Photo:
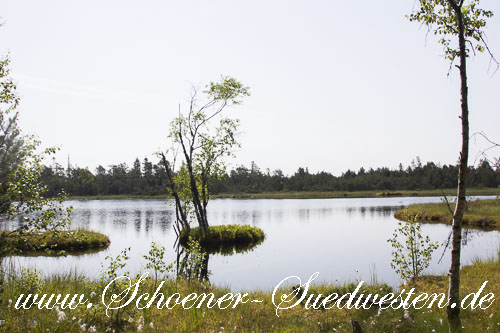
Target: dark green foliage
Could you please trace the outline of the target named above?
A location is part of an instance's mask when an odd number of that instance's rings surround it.
[[[299,168],[292,176],[287,176],[279,169],[271,172],[270,170],[262,171],[253,161],[250,168],[240,165],[213,182],[211,192],[215,194],[225,193],[229,194],[292,191],[304,192],[309,191],[382,191],[381,196],[390,196],[402,190],[427,190],[457,187],[458,168],[453,165],[440,165],[430,162],[423,165],[418,157],[416,162],[412,162],[405,170],[401,164],[398,169],[380,168],[366,170],[362,168],[357,172],[348,170],[338,177],[326,172],[310,173],[307,168]],[[145,157],[142,166],[137,158],[130,169],[125,163],[110,166],[107,170],[100,165],[94,173],[85,168],[74,167],[66,170],[58,164],[44,168],[41,179],[49,188],[48,195],[55,195],[63,189],[71,196],[118,195],[144,196],[168,195],[164,165],[154,164]],[[486,160],[480,162],[477,167],[470,167],[469,172],[468,186],[495,188],[500,185],[500,162],[492,165]]]

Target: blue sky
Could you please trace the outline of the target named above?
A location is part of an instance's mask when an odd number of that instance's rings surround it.
[[[1,17],[4,25],[0,30],[0,54],[10,53],[13,73],[21,95],[21,124],[25,132],[37,134],[45,145],[60,145],[59,161],[65,162],[69,154],[73,163],[93,169],[100,164],[104,166],[141,158],[167,146],[168,123],[176,115],[178,104],[185,104],[192,85],[201,86],[224,75],[235,77],[251,88],[251,96],[231,114],[241,119],[241,146],[232,164],[248,164],[253,160],[262,168],[280,169],[290,174],[300,166],[307,166],[314,172],[323,170],[339,174],[349,168],[407,165],[417,154],[424,161],[455,163],[460,148],[459,93],[459,78],[456,70],[447,78],[448,65],[434,35],[426,36],[426,28],[406,20],[404,15],[411,12],[415,1],[388,0],[383,2],[367,1],[96,1],[35,1],[3,0]],[[499,142],[500,71],[492,77],[488,55],[480,55],[469,61],[471,132],[483,131]],[[500,58],[500,2],[493,0],[483,0],[481,4],[499,15],[490,20],[487,30],[490,47]],[[472,163],[476,152],[486,146],[485,142],[472,140]]]

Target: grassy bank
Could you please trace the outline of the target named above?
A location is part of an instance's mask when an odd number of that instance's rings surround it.
[[[353,191],[349,192],[341,191],[312,191],[290,192],[286,191],[274,192],[252,193],[221,193],[214,196],[216,198],[254,199],[308,199],[331,198],[360,198],[383,197],[406,196],[442,196],[444,191],[440,190],[399,190],[395,191],[387,190],[359,191]],[[72,196],[67,199],[72,200],[110,200],[133,199],[165,199],[170,198],[166,195],[147,196],[135,195],[105,195],[103,196]],[[500,195],[500,188],[472,188],[468,190],[468,195],[473,196]],[[451,189],[445,189],[444,193],[449,196],[456,195],[456,188]]]
[[[468,227],[485,228],[493,230],[500,230],[500,199],[492,199],[490,200],[476,200],[467,203],[466,210],[463,220],[464,226]],[[408,208],[408,215],[411,217],[417,216],[417,220],[423,222],[446,223],[451,225],[452,219],[451,213],[445,203],[432,203],[428,204],[420,204],[410,205]],[[403,209],[395,212],[395,217],[400,220],[407,221],[407,216],[406,211]],[[452,211],[455,207],[455,203],[450,204]]]
[[[81,253],[82,251],[100,249],[107,247],[110,243],[109,238],[105,235],[96,232],[85,230],[71,230],[67,231],[59,231],[58,233],[44,232],[34,232],[14,233],[4,232],[0,235],[0,239],[4,242],[3,246],[6,250],[8,255],[39,255],[62,254]]]
[[[4,282],[3,301],[0,307],[0,318],[4,320],[0,331],[9,332],[47,331],[54,332],[109,332],[113,330],[131,332],[237,332],[241,331],[298,332],[352,332],[351,320],[355,319],[365,332],[448,332],[445,309],[434,307],[420,310],[410,309],[406,316],[402,310],[388,309],[381,311],[375,306],[367,310],[340,310],[336,308],[325,310],[306,309],[303,304],[290,309],[280,311],[277,318],[270,291],[258,291],[250,292],[248,298],[252,300],[263,300],[259,303],[251,302],[240,304],[235,308],[220,309],[216,306],[210,309],[206,307],[185,309],[177,305],[172,309],[137,309],[135,301],[120,310],[110,311],[111,318],[105,316],[105,308],[101,301],[102,290],[109,281],[90,281],[81,276],[76,276],[71,274],[41,279],[31,272],[22,277],[10,278]],[[27,293],[84,294],[94,306],[80,306],[74,310],[39,309],[34,306],[28,310],[14,308],[18,295]],[[496,259],[486,263],[479,263],[462,269],[461,295],[476,292],[485,281],[489,281],[481,295],[491,292],[497,297],[500,293],[500,262]],[[487,309],[462,310],[463,332],[500,331],[500,308],[496,303]],[[160,290],[168,297],[176,292],[184,297],[191,293],[213,293],[217,299],[230,290],[196,282],[178,281],[166,279]],[[426,276],[404,288],[415,287],[417,293],[446,292],[448,280],[446,276]],[[314,285],[314,292],[326,295],[332,291],[341,293],[352,291],[353,283],[341,286],[325,285]],[[138,295],[154,292],[155,281],[150,280],[140,284]],[[389,287],[376,285],[365,290],[380,290],[381,295],[390,291]],[[292,289],[277,291],[274,299],[279,300],[284,293],[289,293]]]

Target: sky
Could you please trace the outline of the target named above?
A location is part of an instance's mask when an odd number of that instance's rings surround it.
[[[242,144],[231,163],[233,167],[254,161],[263,169],[282,169],[285,174],[293,174],[298,167],[308,167],[311,172],[326,171],[338,175],[349,169],[406,166],[418,155],[423,160],[452,165],[457,161],[460,148],[460,104],[458,71],[454,69],[447,75],[449,66],[435,36],[426,33],[427,29],[404,18],[414,9],[415,0],[360,1],[304,0],[242,1],[238,0],[142,1],[43,1],[1,0],[0,56],[10,53],[12,74],[21,97],[20,122],[23,132],[36,134],[45,146],[59,146],[58,161],[66,165],[69,156],[72,164],[94,170],[99,165],[107,166],[124,162],[131,165],[135,158],[153,157],[154,152],[168,147],[168,125],[177,114],[179,102],[184,108],[192,86],[200,87],[225,75],[235,77],[250,88],[251,96],[229,113],[241,121],[239,140]],[[471,133],[483,131],[493,140],[500,141],[500,71],[495,74],[485,53],[469,60],[470,125]],[[482,0],[481,7],[493,10],[498,15],[489,21],[486,31],[490,48],[500,59],[500,1]],[[471,165],[477,152],[488,146],[484,140],[472,139],[471,144]],[[499,150],[490,152],[491,158],[500,156]]]

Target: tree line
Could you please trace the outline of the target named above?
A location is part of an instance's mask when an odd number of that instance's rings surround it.
[[[253,161],[249,167],[241,165],[223,174],[213,182],[211,192],[215,194],[224,193],[255,193],[285,191],[348,191],[383,190],[416,190],[450,188],[456,187],[459,168],[455,165],[442,165],[431,162],[423,164],[418,157],[405,168],[401,163],[396,170],[385,167],[366,169],[362,167],[357,171],[347,170],[337,177],[326,171],[314,173],[309,172],[308,168],[299,167],[297,171],[291,175],[286,175],[279,169],[272,171],[268,169],[262,170]],[[125,163],[109,166],[107,169],[99,165],[93,173],[87,168],[73,167],[69,165],[65,168],[55,162],[50,166],[43,166],[40,179],[48,188],[47,195],[55,195],[62,190],[71,196],[114,195],[142,195],[149,196],[169,194],[165,167],[161,161],[155,163],[144,157],[142,162],[137,158],[130,167]],[[500,161],[490,162],[483,160],[476,166],[470,166],[467,181],[469,187],[485,187],[494,188],[500,186]]]

